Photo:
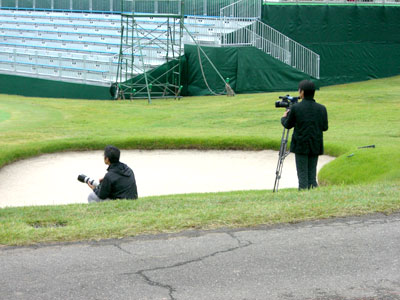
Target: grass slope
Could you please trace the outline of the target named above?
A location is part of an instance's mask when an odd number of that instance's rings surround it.
[[[337,185],[302,194],[292,191],[271,195],[271,191],[259,192],[174,196],[142,199],[136,202],[110,202],[91,206],[83,205],[0,209],[0,244],[27,244],[35,242],[117,237],[141,233],[224,226],[251,226],[259,224],[296,221],[300,220],[379,211],[388,212],[399,209],[400,155],[400,120],[398,113],[400,106],[400,77],[323,88],[317,92],[316,99],[328,108],[330,130],[325,135],[325,153],[339,157],[324,167],[318,176],[322,185]],[[187,98],[180,100],[155,100],[151,106],[145,101],[97,101],[25,98],[0,94],[0,167],[16,160],[44,153],[68,150],[102,149],[106,144],[114,144],[120,148],[155,149],[175,148],[218,149],[278,149],[282,131],[280,120],[283,110],[273,107],[280,93],[241,95],[231,98],[225,96]],[[377,147],[364,149],[358,147],[372,144]],[[366,194],[366,199],[352,208]],[[276,211],[278,216],[272,217],[270,211]],[[319,206],[326,202],[327,206]]]
[[[365,214],[373,212],[391,213],[400,209],[399,188],[397,184],[375,184],[371,185],[352,185],[339,187],[326,187],[308,192],[299,192],[295,190],[283,190],[275,194],[270,191],[250,191],[208,194],[197,194],[142,198],[136,201],[110,201],[92,205],[81,204],[77,205],[12,208],[0,209],[0,244],[9,245],[22,245],[38,243],[113,238],[122,238],[128,236],[195,229],[211,229],[223,227],[249,227],[264,224],[272,224]]]

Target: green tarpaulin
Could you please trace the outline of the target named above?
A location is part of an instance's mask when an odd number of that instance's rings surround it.
[[[211,47],[201,47],[221,74],[225,81],[228,77],[231,86],[236,93],[248,93],[291,90],[296,90],[299,81],[310,78],[309,76],[275,59],[261,51],[253,47],[231,47],[227,48]],[[224,92],[225,88],[225,84],[205,56],[200,51],[200,60],[199,57],[199,51],[196,46],[186,45],[185,48],[187,81],[187,95],[209,95]]]
[[[320,67],[321,85],[328,85],[393,76],[400,74],[400,6],[328,5],[264,5],[262,21],[320,55]]]

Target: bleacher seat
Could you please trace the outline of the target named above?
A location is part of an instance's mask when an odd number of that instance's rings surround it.
[[[121,28],[121,15],[53,11],[13,10],[5,9],[0,11],[0,72],[75,82],[85,82],[90,84],[107,86],[115,81],[118,68],[118,57],[120,50]],[[166,18],[152,17],[136,17],[138,28],[137,34],[141,41],[142,50],[134,52],[134,58],[144,65],[146,71],[165,63],[167,53],[159,44],[165,43],[168,36]],[[227,33],[237,29],[238,23],[233,23],[213,17],[193,18],[189,17],[185,18],[185,25],[199,43],[207,45],[218,45],[219,38],[216,32],[222,29]],[[194,43],[186,32],[183,38],[183,43]],[[143,66],[139,66],[134,71],[139,73],[143,72]],[[131,53],[125,53],[127,58]],[[246,26],[245,22],[241,26]]]

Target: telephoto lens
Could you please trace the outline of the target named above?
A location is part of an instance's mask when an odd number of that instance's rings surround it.
[[[88,183],[96,187],[97,185],[98,187],[98,182],[85,175],[81,174],[80,174],[77,179],[79,179],[77,180],[83,183]]]
[[[79,179],[77,180],[83,183],[85,183],[85,178],[88,176],[81,174],[80,174],[77,179]]]

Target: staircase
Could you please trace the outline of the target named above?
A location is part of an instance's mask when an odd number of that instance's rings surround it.
[[[314,52],[286,36],[259,20],[255,20],[249,26],[244,26],[236,31],[231,33],[226,33],[222,34],[221,41],[221,46],[252,46],[259,49],[278,60],[296,69],[317,79],[320,79],[319,69],[320,71],[320,56]]]
[[[215,17],[193,16],[187,18],[186,22],[199,44],[204,45],[224,47],[235,46],[251,46],[259,49],[278,60],[294,68],[315,78],[319,79],[320,59],[319,55],[286,36],[268,25],[260,21],[261,13],[261,7],[257,5],[257,1],[251,0],[240,0],[220,9],[220,17]],[[191,39],[187,37],[184,43],[194,43]]]

